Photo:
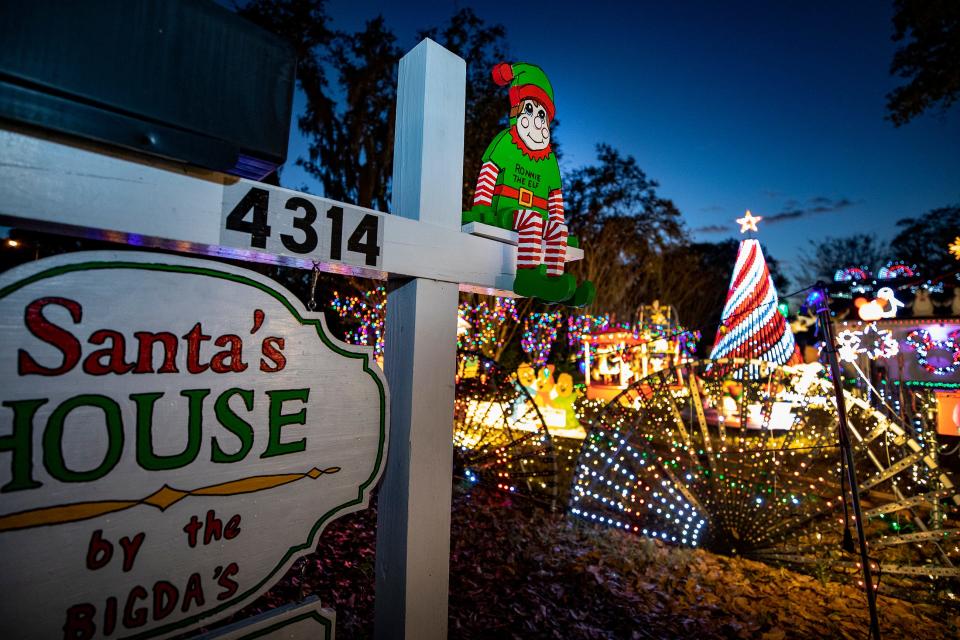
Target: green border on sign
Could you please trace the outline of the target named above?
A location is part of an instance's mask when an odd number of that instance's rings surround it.
[[[344,357],[363,360],[363,369],[376,383],[380,399],[379,438],[376,460],[371,474],[359,487],[357,498],[334,507],[320,517],[312,527],[305,542],[289,548],[275,567],[267,573],[266,577],[250,589],[215,608],[177,622],[126,638],[150,638],[192,625],[249,598],[259,595],[271,587],[265,585],[291,557],[305,550],[309,551],[316,545],[315,538],[321,529],[343,509],[363,503],[365,492],[377,477],[383,463],[386,434],[386,391],[382,380],[370,367],[370,357],[368,353],[348,351],[341,348],[325,334],[321,319],[304,319],[285,295],[265,284],[246,276],[205,267],[182,264],[116,261],[90,261],[58,266],[34,274],[0,289],[0,301],[20,289],[43,280],[75,272],[105,270],[128,269],[186,274],[210,277],[256,288],[280,302],[302,326],[312,325],[323,343],[334,352]]]

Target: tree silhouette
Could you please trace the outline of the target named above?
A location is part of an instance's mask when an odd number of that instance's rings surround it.
[[[580,280],[589,280],[598,283],[598,294],[592,308],[630,318],[649,292],[648,274],[655,270],[665,250],[686,241],[686,234],[680,213],[672,201],[656,194],[658,183],[650,179],[631,156],[623,156],[610,145],[597,145],[597,164],[581,168],[567,175],[564,188],[567,222],[571,234],[578,236],[585,251],[584,260],[573,263],[570,270]]]
[[[890,251],[886,244],[878,240],[876,236],[869,234],[854,234],[846,237],[827,237],[819,241],[810,240],[808,249],[800,251],[799,260],[798,280],[804,285],[812,284],[819,280],[828,282],[832,281],[837,270],[849,267],[863,267],[875,273],[890,257]]]
[[[910,81],[906,84],[895,89],[887,95],[887,118],[897,126],[905,124],[915,117],[939,104],[944,111],[954,104],[960,94],[960,4],[954,0],[894,0],[894,41],[906,41],[895,53],[889,72]]]
[[[325,196],[388,212],[391,188],[397,68],[403,49],[397,46],[397,38],[381,16],[367,22],[364,29],[352,35],[328,29],[324,0],[251,0],[237,11],[246,17],[290,42],[298,54],[298,84],[306,96],[307,110],[297,123],[309,142],[308,157],[296,161],[321,183]],[[428,37],[467,60],[466,114],[464,162],[464,203],[470,202],[485,145],[505,126],[508,109],[507,95],[490,81],[490,71],[496,63],[510,60],[503,25],[488,25],[470,9],[461,9],[443,25],[419,31],[419,38]],[[326,78],[325,69],[333,76]]]
[[[338,33],[330,44],[328,60],[335,72],[343,98],[340,108],[335,111],[333,125],[311,133],[309,158],[301,163],[304,169],[321,180],[327,197],[382,211],[389,211],[390,188],[393,166],[393,151],[397,74],[397,65],[402,52],[396,45],[396,37],[386,26],[381,15],[367,22],[363,30],[354,34]]]
[[[956,270],[960,265],[950,253],[948,247],[960,234],[960,206],[954,205],[932,210],[918,217],[901,219],[896,224],[901,229],[891,242],[891,257],[916,264],[921,275],[928,279]]]

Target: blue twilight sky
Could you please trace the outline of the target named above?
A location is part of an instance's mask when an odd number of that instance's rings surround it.
[[[440,24],[461,7],[470,6],[486,21],[504,23],[515,59],[540,65],[554,84],[564,171],[594,161],[594,145],[603,141],[636,158],[648,175],[660,183],[659,193],[675,201],[697,240],[716,241],[739,235],[734,220],[747,209],[765,217],[758,236],[790,271],[807,239],[869,231],[887,240],[895,234],[896,220],[960,201],[960,108],[925,115],[898,129],[884,119],[885,94],[899,82],[887,73],[893,53],[891,1],[805,2],[670,1],[654,2],[499,2],[330,0],[328,7],[334,28],[350,32],[362,29],[365,21],[382,13],[404,49],[414,47],[417,29]],[[284,184],[322,192],[316,182],[290,162],[284,171]],[[307,151],[294,126],[291,136],[291,160]]]

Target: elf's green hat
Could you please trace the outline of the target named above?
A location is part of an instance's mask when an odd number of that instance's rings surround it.
[[[546,75],[540,67],[526,63],[516,63],[512,65],[505,63],[499,63],[492,69],[492,76],[495,83],[501,86],[510,84],[509,95],[511,107],[519,105],[521,101],[527,98],[533,98],[543,105],[547,113],[549,121],[553,119],[555,112],[553,89]]]

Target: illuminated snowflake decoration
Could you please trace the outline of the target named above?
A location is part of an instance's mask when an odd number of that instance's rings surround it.
[[[956,259],[960,260],[960,236],[957,236],[952,243],[948,247],[951,253]]]
[[[836,339],[838,350],[838,357],[845,362],[855,362],[859,354],[863,352],[860,347],[860,333],[850,330],[844,330],[837,335]]]
[[[864,350],[869,358],[874,360],[896,356],[899,352],[899,344],[893,336],[891,331],[879,329],[874,322],[864,328],[860,337],[860,345]]]
[[[870,323],[862,331],[846,330],[839,333],[836,337],[839,358],[845,362],[855,362],[862,353],[872,360],[893,357],[899,353],[899,344],[894,338],[891,331],[880,329],[874,323]]]

